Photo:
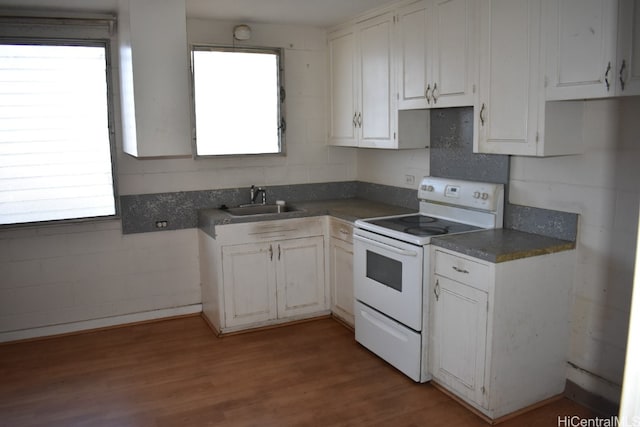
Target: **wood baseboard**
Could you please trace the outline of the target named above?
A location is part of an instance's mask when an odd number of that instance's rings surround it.
[[[451,392],[441,385],[434,381],[431,381],[431,384],[440,391],[450,397],[480,418],[489,425],[496,425],[520,416],[526,413],[542,407],[559,400],[563,398],[565,394],[559,394],[521,409],[494,419],[491,418]]]
[[[354,327],[345,321],[345,320],[338,316],[332,313],[331,315],[332,319],[339,323],[346,328],[353,332],[355,332],[355,331]]]
[[[174,315],[163,317],[151,318],[142,320],[116,324],[100,327],[76,330],[48,335],[31,337],[27,338],[14,340],[10,341],[0,342],[0,347],[4,345],[10,345],[18,343],[33,342],[48,340],[64,337],[81,335],[109,330],[112,330],[145,324],[162,322],[172,320],[193,317],[197,317],[201,315],[201,313],[198,312],[194,313],[190,313]]]
[[[219,337],[225,337],[244,334],[252,333],[272,329],[285,327],[293,325],[315,321],[324,319],[328,319],[332,318],[332,314],[326,314],[324,315],[300,319],[268,325],[260,326],[252,328],[228,332],[222,332],[218,331],[204,315],[202,316],[215,334]]]
[[[599,415],[606,418],[618,415],[619,409],[619,404],[608,400],[601,396],[587,390],[572,381],[567,380],[566,383],[564,395],[569,399],[582,405],[590,409]]]

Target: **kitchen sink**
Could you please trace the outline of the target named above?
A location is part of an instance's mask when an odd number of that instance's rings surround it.
[[[289,212],[294,212],[300,210],[289,206],[281,206],[273,204],[256,204],[252,205],[245,205],[237,207],[229,208],[225,209],[226,212],[233,216],[249,216],[256,215],[279,214]]]

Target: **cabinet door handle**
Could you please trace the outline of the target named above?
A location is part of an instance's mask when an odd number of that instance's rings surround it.
[[[626,62],[623,58],[621,65],[619,73],[619,78],[621,86],[621,91],[624,91],[625,86],[624,75],[624,71],[626,67]]]
[[[278,260],[282,259],[281,258],[281,248],[279,244],[278,245]]]
[[[438,96],[436,95],[437,87],[437,83],[434,83],[433,89],[432,91],[432,95],[434,106],[437,102]]]
[[[430,94],[431,86],[432,85],[428,84],[426,89],[425,92],[425,96],[428,104],[430,104]]]
[[[484,112],[485,108],[486,108],[485,103],[482,103],[481,109],[479,113],[479,118],[481,122],[481,126],[484,126],[485,124]]]
[[[357,112],[354,112],[353,118],[352,121],[354,127],[357,127]]]
[[[439,301],[440,288],[439,285],[439,280],[437,280],[435,285],[434,288],[434,294],[436,298],[436,301]]]
[[[357,120],[359,129],[360,128],[362,128],[362,114],[360,113],[358,113],[358,118]]]
[[[272,262],[273,258],[273,248],[271,244],[269,247],[269,253],[270,259]]]
[[[458,268],[457,266],[452,266],[452,269],[457,272],[465,274],[469,274],[469,271],[465,269]]]
[[[608,64],[605,73],[605,80],[606,90],[608,91],[610,90],[609,73],[611,69],[611,62],[608,62]]]

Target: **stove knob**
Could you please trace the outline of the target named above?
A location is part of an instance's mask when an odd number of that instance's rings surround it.
[[[434,187],[431,185],[427,185],[429,186],[426,186],[425,190],[429,192],[433,192],[434,191]]]
[[[489,198],[489,194],[487,193],[482,193],[482,200],[487,200]]]
[[[473,198],[478,199],[480,198],[480,192],[476,191],[475,193],[474,191]]]

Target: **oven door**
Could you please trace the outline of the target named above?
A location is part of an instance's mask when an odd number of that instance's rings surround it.
[[[423,259],[424,248],[359,229],[355,229],[353,241],[354,245],[354,295],[356,299],[416,331],[420,331],[422,327],[422,309]]]

